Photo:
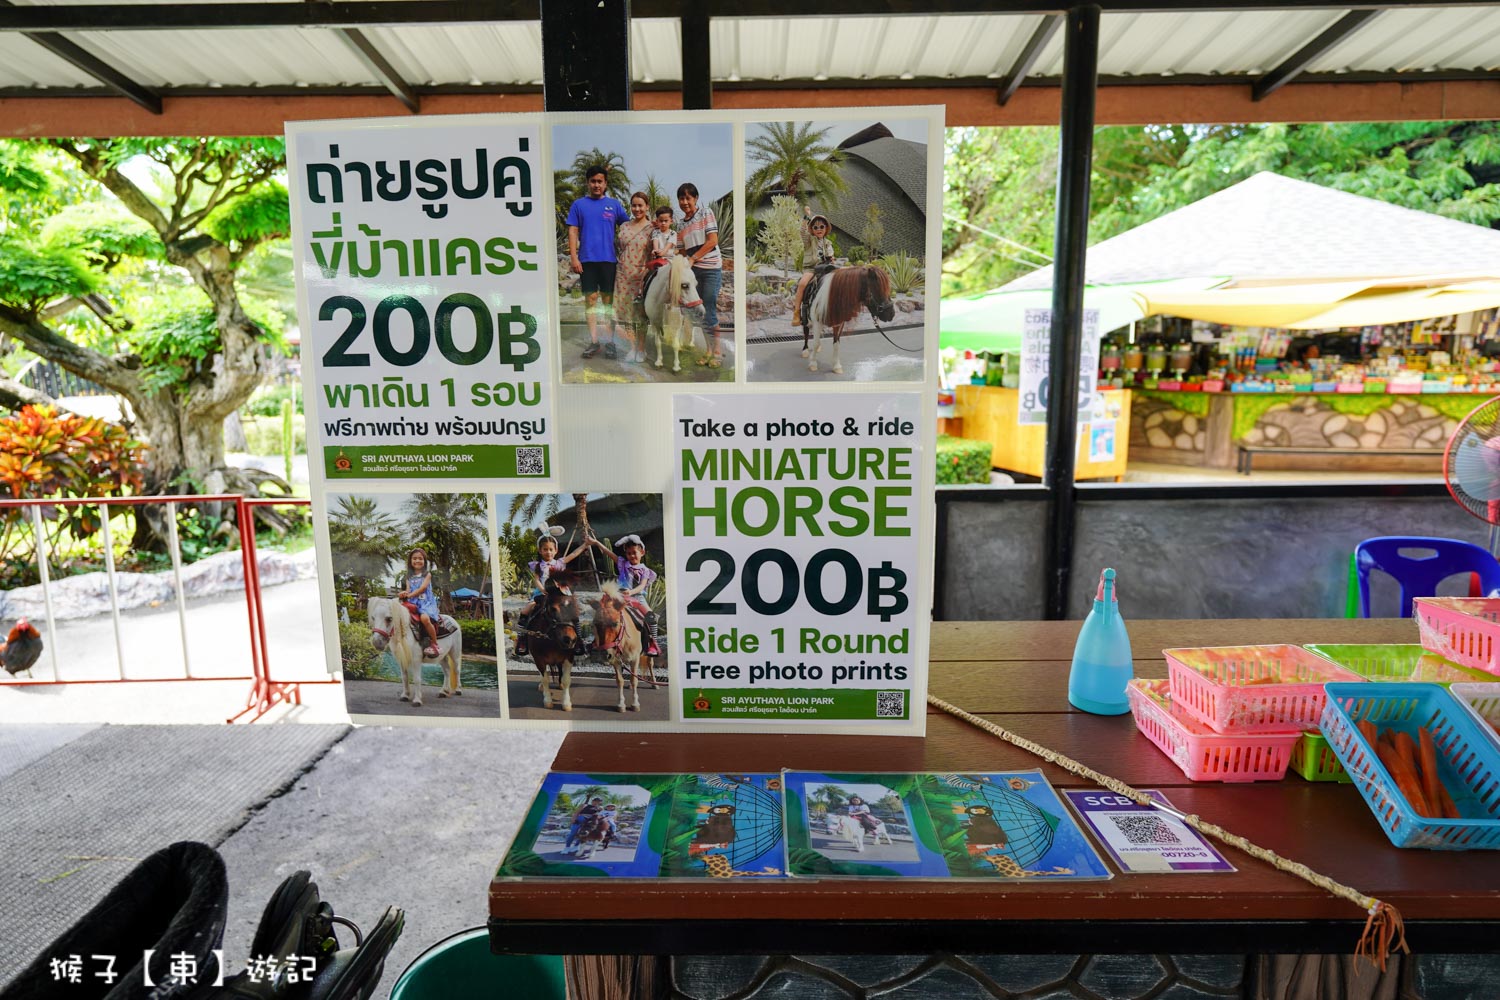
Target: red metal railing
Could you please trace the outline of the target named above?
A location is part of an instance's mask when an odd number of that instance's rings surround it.
[[[249,498],[234,494],[45,499],[0,499],[0,510],[18,508],[30,511],[45,612],[52,671],[51,680],[12,680],[14,684],[144,683],[185,680],[249,680],[252,686],[244,708],[225,721],[254,721],[283,701],[301,705],[300,686],[310,684],[339,684],[338,679],[285,681],[272,678],[253,520],[256,507],[310,506],[310,500],[299,498]],[[57,632],[52,607],[48,544],[41,514],[46,507],[138,507],[161,504],[170,508],[167,525],[181,635],[184,675],[179,678],[126,678],[110,520],[106,515],[100,518],[119,676],[115,678],[63,678],[59,676]],[[177,528],[177,507],[182,504],[202,505],[212,503],[234,504],[239,527],[252,667],[251,675],[193,676],[188,643],[186,598],[182,578],[181,548]]]

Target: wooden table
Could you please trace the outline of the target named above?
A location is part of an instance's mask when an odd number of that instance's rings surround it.
[[[852,954],[890,952],[896,939],[903,953],[1350,953],[1365,917],[1350,903],[1226,847],[1236,874],[1117,875],[1105,883],[964,883],[880,881],[680,882],[626,880],[569,885],[554,882],[494,881],[490,888],[491,939],[495,952],[599,954]],[[1412,949],[1426,953],[1500,952],[1500,853],[1400,850],[1391,845],[1352,785],[1287,780],[1249,785],[1192,783],[1124,717],[1097,717],[1071,710],[1064,695],[1071,652],[1080,622],[938,623],[933,627],[931,690],[938,696],[1136,786],[1160,788],[1178,806],[1400,908]],[[926,739],[658,734],[572,734],[565,739],[552,768],[580,772],[757,772],[785,768],[864,772],[989,771],[1040,768],[1055,788],[1088,787],[1083,781],[948,715],[929,714]],[[1412,620],[1129,621],[1138,677],[1164,677],[1163,647],[1285,642],[1310,643],[1417,642]]]

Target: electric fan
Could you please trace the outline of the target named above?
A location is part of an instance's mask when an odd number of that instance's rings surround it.
[[[1448,490],[1457,503],[1474,516],[1490,524],[1490,552],[1500,558],[1500,396],[1481,404],[1463,420],[1448,442],[1444,458],[1444,476]]]

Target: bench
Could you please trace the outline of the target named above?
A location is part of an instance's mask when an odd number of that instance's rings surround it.
[[[1237,471],[1246,476],[1251,475],[1253,455],[1257,453],[1337,455],[1346,456],[1428,456],[1441,458],[1444,453],[1443,448],[1383,448],[1379,449],[1359,448],[1276,446],[1245,445],[1238,446]]]

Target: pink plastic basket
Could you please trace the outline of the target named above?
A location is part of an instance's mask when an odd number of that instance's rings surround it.
[[[1429,650],[1465,666],[1500,675],[1500,598],[1437,598],[1414,598],[1413,609],[1419,626],[1422,645]]]
[[[1167,680],[1132,679],[1127,686],[1127,694],[1138,729],[1154,743],[1193,781],[1244,782],[1262,780],[1280,780],[1285,776],[1294,743],[1300,738],[1299,732],[1228,735],[1213,732],[1171,703]]]
[[[1362,682],[1363,677],[1297,645],[1267,645],[1234,647],[1163,649],[1168,664],[1172,702],[1218,733],[1258,733],[1317,728],[1325,700],[1323,685],[1328,682]]]

